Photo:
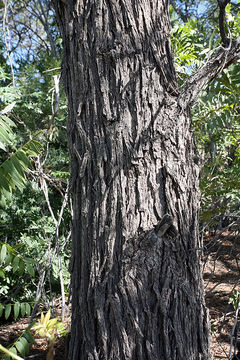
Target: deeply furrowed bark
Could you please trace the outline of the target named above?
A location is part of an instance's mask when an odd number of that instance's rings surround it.
[[[68,131],[72,174],[71,187],[74,204],[72,264],[73,304],[71,339],[69,359],[109,359],[138,359],[185,360],[210,359],[207,319],[204,303],[201,268],[199,259],[201,247],[198,241],[198,168],[194,160],[194,145],[191,128],[190,109],[183,99],[179,99],[170,43],[167,0],[143,0],[81,0],[65,2],[54,0],[64,44],[63,76],[69,103],[69,116]],[[154,228],[166,212],[173,218],[175,230],[160,237]]]

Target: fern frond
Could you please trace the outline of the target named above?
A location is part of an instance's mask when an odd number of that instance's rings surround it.
[[[32,166],[30,158],[38,156],[41,152],[42,146],[35,138],[39,135],[39,131],[34,137],[17,150],[0,165],[0,197],[7,197],[6,192],[11,194],[13,189],[18,188],[21,192],[25,186],[26,180],[26,174]]]

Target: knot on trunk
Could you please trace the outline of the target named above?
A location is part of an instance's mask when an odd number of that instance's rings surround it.
[[[155,227],[155,231],[156,233],[159,237],[163,237],[166,234],[170,236],[170,237],[174,237],[177,235],[177,231],[173,223],[173,219],[171,215],[167,214],[165,214]]]

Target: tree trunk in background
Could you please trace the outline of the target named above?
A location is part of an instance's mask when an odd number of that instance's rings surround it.
[[[69,104],[68,136],[71,156],[72,190],[74,205],[72,258],[72,279],[73,289],[71,338],[69,359],[76,360],[124,359],[139,360],[186,360],[209,359],[209,336],[200,262],[200,247],[198,237],[198,211],[199,205],[198,168],[194,161],[194,145],[191,128],[190,106],[179,99],[171,49],[168,10],[168,2],[164,0],[120,0],[88,0],[62,1],[53,0],[63,38],[64,51],[63,64],[63,77]],[[165,234],[158,232],[157,225],[164,214],[170,214],[174,224]]]

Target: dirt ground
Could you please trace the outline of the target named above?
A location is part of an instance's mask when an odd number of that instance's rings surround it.
[[[209,309],[210,319],[214,326],[214,330],[212,333],[212,342],[211,347],[213,359],[229,359],[229,354],[232,332],[235,316],[235,311],[232,304],[229,303],[229,297],[235,289],[236,290],[240,291],[240,269],[239,265],[240,251],[240,238],[239,234],[233,231],[230,233],[218,232],[213,236],[206,237],[204,242],[205,248],[205,255],[203,261],[205,290],[206,296],[206,304]]]
[[[233,328],[235,312],[232,304],[228,304],[229,296],[235,288],[240,291],[239,265],[240,249],[240,236],[231,233],[219,233],[210,236],[206,236],[204,243],[205,250],[203,258],[204,278],[206,297],[206,303],[209,310],[210,317],[213,329],[211,349],[213,359],[229,359],[229,353],[232,329]],[[28,319],[26,318],[13,323],[0,325],[0,344],[6,347],[13,343],[28,326]],[[47,341],[39,338],[34,345],[30,346],[30,354],[24,358],[27,360],[37,360],[46,359],[47,349]],[[66,360],[67,338],[59,338],[56,343],[54,360]],[[70,318],[66,319],[66,326],[69,326]]]
[[[6,347],[14,343],[14,342],[29,325],[29,318],[25,318],[13,323],[0,326],[0,344]],[[31,345],[30,343],[30,351],[28,355],[23,359],[29,360],[27,359],[40,360],[45,360],[47,353],[47,341],[42,338],[37,338],[34,336],[35,340],[35,344]],[[66,352],[67,354],[67,345],[66,347],[67,339],[63,337],[56,341],[55,350],[55,354],[54,359],[59,360],[67,360]],[[68,327],[69,320],[68,318],[66,325]]]

